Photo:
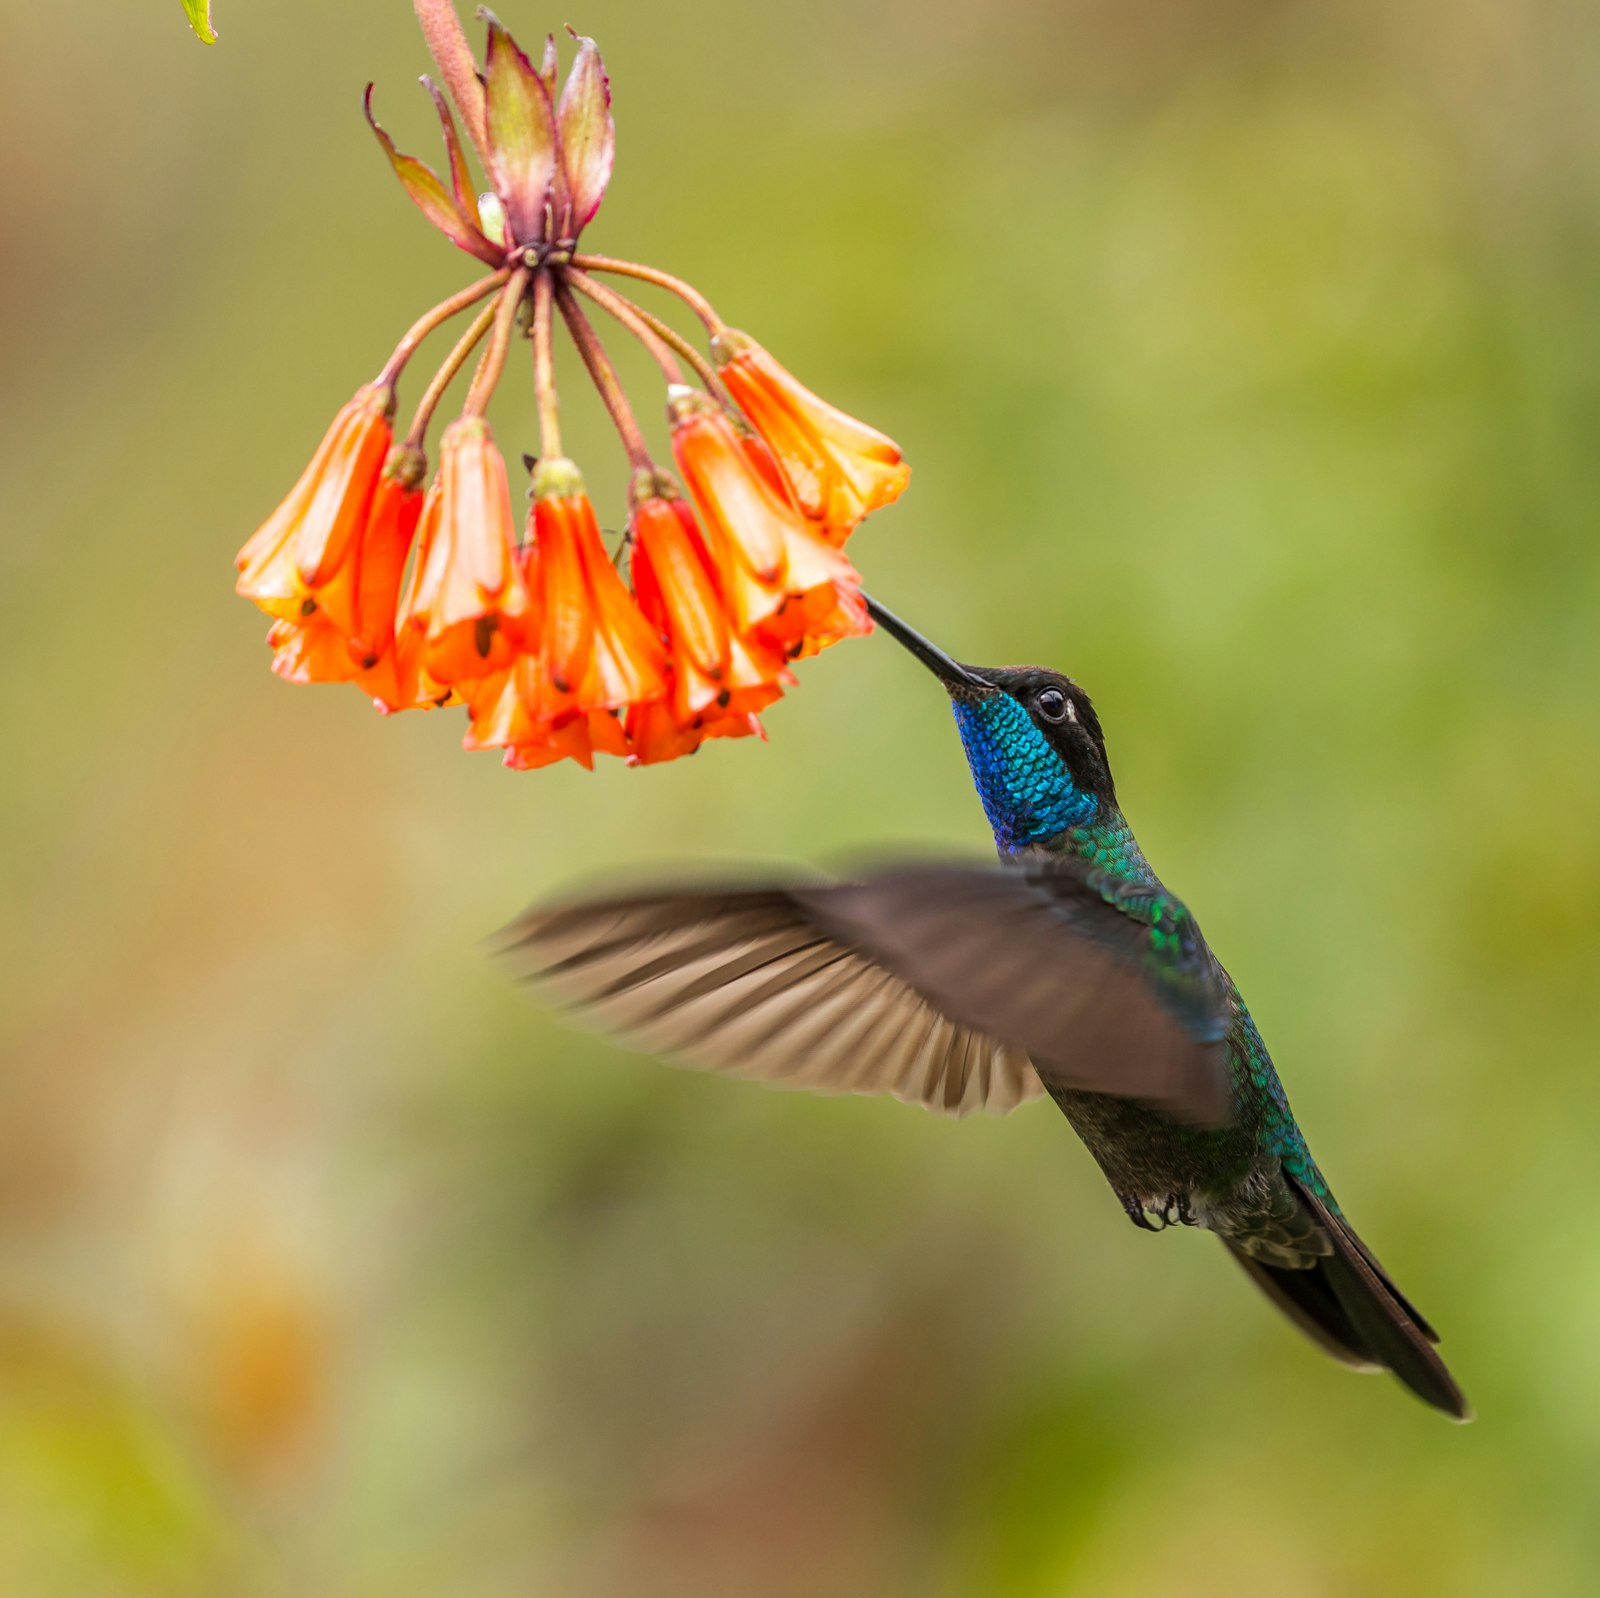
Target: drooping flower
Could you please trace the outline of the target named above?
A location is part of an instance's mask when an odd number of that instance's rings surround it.
[[[533,483],[533,567],[540,604],[539,634],[529,649],[543,667],[533,709],[537,720],[552,722],[573,711],[612,710],[661,698],[666,694],[665,650],[606,554],[593,508],[576,466],[567,459],[540,462]]]
[[[716,569],[688,503],[654,493],[636,502],[631,521],[633,586],[641,611],[668,645],[672,681],[671,710],[678,724],[688,730],[728,716],[746,717],[780,698],[789,675],[781,652],[734,631],[718,585]]]
[[[774,453],[802,512],[831,543],[841,544],[867,514],[897,500],[909,481],[910,470],[892,439],[842,412],[806,388],[746,333],[723,327],[711,339],[712,356],[728,390]]]
[[[697,289],[652,267],[580,252],[578,238],[600,209],[615,159],[609,81],[594,41],[574,35],[577,54],[563,84],[553,36],[536,65],[492,15],[480,71],[448,0],[419,0],[417,11],[455,108],[428,78],[446,150],[443,175],[398,150],[366,104],[367,118],[395,174],[430,222],[491,270],[417,319],[378,374],[338,415],[298,485],[239,554],[238,588],[271,616],[272,671],[288,680],[353,682],[385,712],[465,703],[468,748],[496,748],[518,770],[606,753],[643,765],[680,756],[715,738],[763,735],[757,715],[793,682],[792,661],[871,627],[855,570],[837,547],[863,515],[899,494],[907,472],[892,444],[806,391],[745,335],[729,330]],[[557,310],[615,424],[631,463],[630,530],[611,557],[577,468],[562,454],[552,339]],[[504,462],[484,417],[521,330],[532,342],[540,453],[527,536],[519,541]],[[599,306],[649,347],[667,385],[674,447],[688,495],[660,469],[580,296]],[[679,295],[711,337],[712,359],[591,274],[644,278]],[[392,424],[397,387],[423,340],[467,310],[473,318],[425,389],[399,443]],[[443,431],[438,475],[425,491],[425,451],[435,411],[481,345],[462,414]],[[684,389],[682,361],[693,367],[706,393]],[[468,158],[474,152],[488,183],[482,194]]]
[[[687,725],[678,721],[667,702],[658,702],[631,708],[624,720],[630,747],[630,763],[641,766],[666,762],[694,753],[704,742],[717,738],[757,737],[765,741],[766,735],[758,716],[753,713],[728,713],[705,716]]]
[[[398,598],[424,498],[420,483],[426,469],[419,452],[394,451],[373,495],[366,526],[361,536],[355,582],[354,622],[348,642],[349,655],[358,666],[369,670],[394,649]]]
[[[298,622],[320,614],[347,634],[355,628],[356,559],[372,501],[392,442],[393,388],[377,382],[363,387],[339,412],[293,490],[237,554],[237,591],[276,619]]]
[[[392,649],[366,667],[351,659],[347,637],[325,617],[315,613],[302,623],[275,619],[268,632],[272,671],[283,680],[298,684],[331,683],[352,683],[382,709],[398,705],[406,696],[396,656]]]
[[[569,757],[591,766],[594,751],[626,756],[630,748],[618,713],[634,706],[662,701],[668,689],[666,651],[608,557],[580,474],[570,460],[541,461],[535,473],[531,539],[524,552],[524,580],[536,599],[537,625],[529,630],[511,667],[467,690],[472,716],[466,747],[506,749],[506,763],[523,770]]]
[[[619,713],[609,710],[570,710],[554,721],[539,720],[531,707],[539,703],[542,689],[540,664],[536,656],[523,655],[507,671],[467,686],[470,724],[462,745],[468,750],[503,750],[503,763],[511,769],[532,771],[568,758],[592,770],[595,752],[625,757],[631,750]]]
[[[706,397],[680,388],[670,402],[674,454],[716,554],[723,587],[739,630],[796,657],[813,653],[841,638],[871,631],[856,572],[841,552],[818,536],[794,506],[781,498],[751,459],[730,419]]]
[[[464,415],[446,429],[441,442],[440,474],[423,509],[413,583],[407,593],[401,625],[420,629],[424,636],[423,667],[439,683],[452,684],[505,669],[516,653],[518,634],[529,612],[529,597],[517,556],[517,541],[505,465],[486,420]]]

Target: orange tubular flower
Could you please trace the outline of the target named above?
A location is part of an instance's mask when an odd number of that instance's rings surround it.
[[[831,544],[841,545],[865,516],[898,498],[909,481],[910,471],[897,446],[884,435],[838,410],[802,385],[763,348],[743,332],[724,328],[712,339],[712,353],[726,387],[774,453],[802,513]]]
[[[498,749],[515,770],[609,754],[643,765],[677,758],[713,738],[765,737],[757,716],[795,681],[791,662],[872,627],[855,569],[840,548],[860,519],[901,494],[910,473],[892,442],[807,391],[747,335],[730,329],[697,287],[646,263],[587,253],[581,238],[603,204],[616,156],[610,82],[596,42],[578,35],[564,80],[554,36],[530,56],[487,10],[485,52],[475,57],[451,0],[414,0],[442,85],[424,77],[443,135],[443,161],[432,167],[400,150],[376,119],[369,85],[365,116],[391,170],[429,223],[488,270],[412,320],[377,373],[338,413],[296,486],[237,554],[237,590],[270,616],[271,671],[292,683],[351,682],[385,713],[455,704],[468,707],[467,749]],[[554,340],[563,325],[620,437],[630,468],[630,567],[610,556],[579,472],[563,451]],[[523,332],[531,345],[538,453],[528,527],[514,510],[504,461],[485,418]],[[666,384],[673,450],[685,489],[659,468],[622,379],[582,300],[591,302],[647,347]],[[401,442],[393,426],[397,393],[422,345],[465,314],[471,316],[417,395]],[[645,310],[602,278],[646,281],[673,294],[710,338],[709,358],[668,321]],[[461,415],[442,432],[438,475],[427,487],[427,449],[446,394],[473,363]],[[705,393],[683,387],[690,367]]]
[[[738,630],[793,657],[811,654],[844,637],[870,632],[871,624],[860,595],[859,577],[841,552],[818,537],[796,508],[780,497],[744,447],[730,419],[706,396],[675,388],[669,407],[675,457],[715,549],[723,590]]]
[[[442,436],[440,476],[423,509],[423,534],[401,624],[423,631],[422,667],[441,684],[452,684],[502,671],[510,664],[529,611],[529,597],[517,557],[515,529],[505,466],[486,421],[466,415],[450,425]]]
[[[541,605],[541,630],[536,651],[542,666],[538,691],[531,706],[536,720],[554,723],[570,713],[617,709],[662,698],[667,691],[665,651],[607,555],[581,476],[570,460],[541,461],[534,482],[534,562]]]
[[[631,751],[630,765],[646,765],[667,762],[693,753],[706,741],[713,738],[756,736],[764,740],[766,735],[758,717],[752,713],[712,713],[687,726],[679,722],[668,704],[664,701],[636,707],[628,712],[625,724]]]
[[[392,438],[393,388],[386,384],[366,385],[340,410],[299,481],[284,501],[237,554],[237,593],[252,599],[266,613],[283,621],[302,622],[319,613],[347,635],[354,630],[356,570],[361,538]]]
[[[507,671],[466,684],[471,723],[462,744],[468,751],[503,749],[504,763],[509,769],[530,770],[571,758],[592,770],[594,751],[625,757],[631,750],[620,719],[610,710],[570,711],[559,722],[539,721],[530,708],[541,695],[542,665],[537,656],[523,654]]]
[[[570,757],[591,768],[595,751],[625,757],[631,750],[619,713],[632,706],[663,701],[668,689],[665,650],[607,556],[595,515],[575,465],[558,458],[540,463],[534,485],[533,538],[526,551],[525,583],[537,597],[538,625],[524,641],[524,650],[507,670],[466,687],[473,720],[465,742],[468,749],[504,748],[506,765],[525,770]]]
[[[347,645],[354,663],[369,670],[394,648],[398,595],[425,496],[418,485],[425,469],[418,452],[395,452],[401,459],[392,458],[373,496],[367,525],[362,535],[359,562],[355,580],[354,625]]]
[[[382,710],[407,707],[410,702],[399,662],[392,648],[367,667],[352,661],[347,638],[322,616],[314,615],[302,624],[276,620],[268,631],[272,671],[283,680],[298,684],[325,683],[352,683]]]
[[[642,612],[668,644],[672,681],[671,710],[680,726],[688,728],[730,716],[744,717],[777,700],[789,678],[780,652],[731,633],[712,562],[689,504],[652,494],[637,503],[632,519],[634,590]]]

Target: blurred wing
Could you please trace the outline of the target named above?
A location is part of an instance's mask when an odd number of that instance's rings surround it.
[[[525,979],[552,992],[588,1023],[682,1062],[780,1086],[830,1093],[883,1094],[958,1117],[980,1109],[1001,1115],[1044,1091],[1023,1049],[939,1009],[909,981],[848,940],[830,935],[808,908],[809,894],[778,888],[690,891],[575,903],[533,911],[505,931],[500,953]]]
[[[1182,1119],[1209,1126],[1224,1123],[1231,1113],[1223,1043],[1230,1015],[1219,969],[1182,904],[1160,895],[1158,926],[1148,903],[1122,908],[1111,902],[1077,861],[998,870],[939,865],[909,866],[877,874],[860,883],[794,890],[793,896],[822,930],[901,975],[941,1015],[1023,1049],[1046,1086],[1152,1100]]]

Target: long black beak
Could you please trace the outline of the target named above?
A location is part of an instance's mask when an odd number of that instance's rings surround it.
[[[880,626],[932,672],[947,686],[992,691],[993,686],[945,653],[868,594],[864,596],[869,613]]]

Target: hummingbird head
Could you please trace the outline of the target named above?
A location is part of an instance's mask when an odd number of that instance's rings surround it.
[[[937,677],[948,692],[973,778],[1000,849],[1013,852],[1047,840],[1090,820],[1105,805],[1115,805],[1115,790],[1099,718],[1085,690],[1063,674],[1038,666],[982,668],[960,664],[869,597],[867,602],[874,619]]]

